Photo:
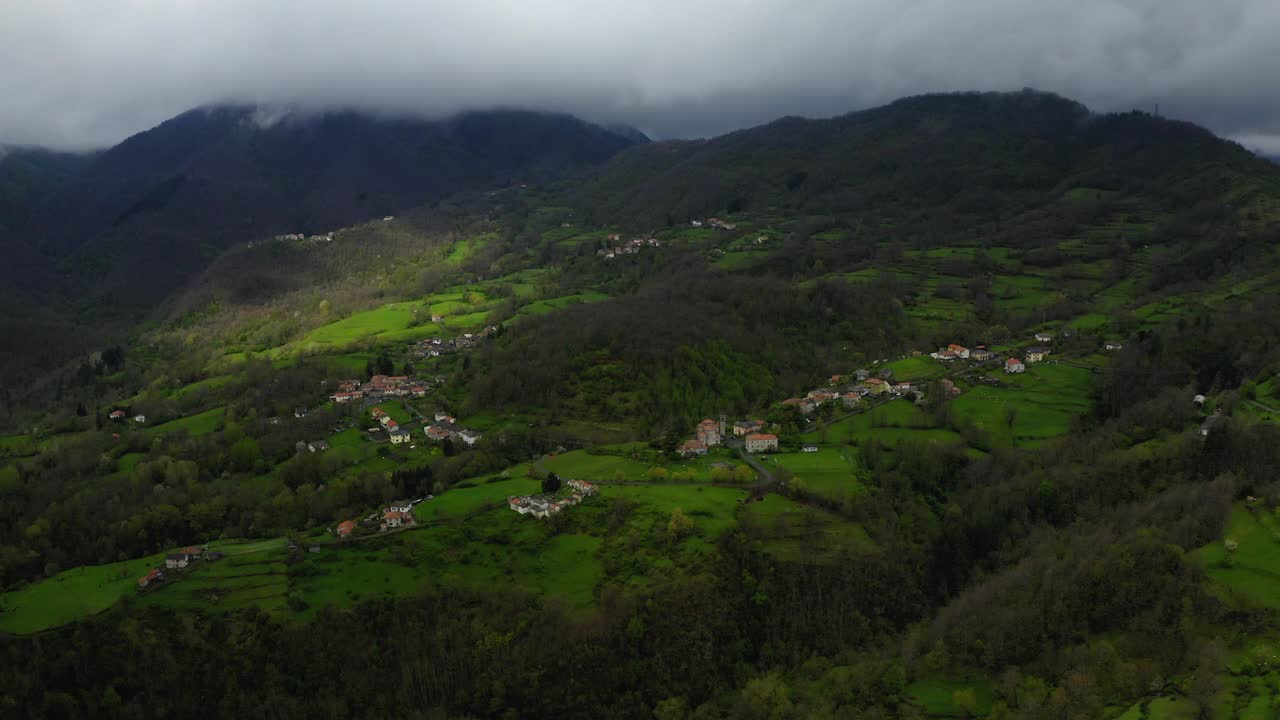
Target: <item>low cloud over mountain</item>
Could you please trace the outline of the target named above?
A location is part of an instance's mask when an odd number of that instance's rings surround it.
[[[369,4],[321,0],[277,3],[231,0],[215,3],[92,2],[88,0],[50,0],[0,5],[0,142],[76,149],[108,145],[196,105],[229,102],[316,108],[345,107],[438,116],[463,110],[513,106],[571,112],[599,122],[627,122],[658,138],[711,135],[789,114],[830,115],[925,91],[1035,87],[1072,96],[1099,110],[1142,108],[1198,122],[1261,151],[1280,152],[1280,73],[1274,72],[1274,40],[1280,27],[1280,4],[1266,0],[1083,0],[1071,3],[1007,0],[895,2],[888,0],[723,3],[717,0],[657,0],[647,3],[606,3],[577,0],[482,0],[454,3],[383,0]]]

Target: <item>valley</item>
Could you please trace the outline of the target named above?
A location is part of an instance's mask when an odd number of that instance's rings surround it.
[[[106,347],[57,369],[9,403],[0,444],[0,632],[11,649],[82,632],[159,654],[213,658],[233,636],[256,664],[324,654],[317,626],[369,663],[379,651],[405,660],[422,705],[490,715],[510,708],[546,716],[587,704],[633,718],[675,699],[710,716],[786,706],[790,716],[1181,718],[1210,705],[1223,717],[1271,717],[1276,690],[1275,533],[1280,282],[1280,170],[1196,129],[1138,114],[1080,120],[1081,107],[1055,96],[1018,93],[927,96],[827,121],[787,120],[709,141],[638,144],[583,176],[478,187],[357,222],[243,235]],[[773,144],[782,130],[811,140],[778,155]],[[457,662],[450,668],[416,665],[409,652]],[[572,698],[542,692],[572,674]],[[391,626],[414,643],[384,642]]]

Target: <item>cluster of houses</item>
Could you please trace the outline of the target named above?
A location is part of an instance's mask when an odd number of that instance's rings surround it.
[[[726,230],[732,230],[736,229],[736,224],[716,217],[706,219],[705,225],[711,227]],[[700,220],[691,220],[690,225],[694,227],[702,227],[704,222]]]
[[[824,404],[839,401],[844,409],[855,409],[865,397],[882,395],[900,397],[912,394],[923,396],[922,392],[907,382],[894,382],[892,370],[885,368],[875,375],[866,369],[858,369],[851,378],[839,374],[831,376],[826,386],[809,391],[804,397],[794,397],[781,401],[783,405],[795,407],[804,415],[811,414]]]
[[[322,242],[332,242],[334,239],[333,231],[322,235],[315,235],[307,236],[300,233],[285,234],[273,236],[276,241],[299,241]]]
[[[358,521],[354,520],[345,520],[337,525],[333,533],[340,539],[349,538],[358,529],[362,528],[371,533],[375,528],[379,532],[416,525],[416,520],[412,513],[412,508],[417,504],[433,497],[429,496],[416,500],[399,500],[391,502],[388,506]]]
[[[617,244],[597,250],[597,257],[607,260],[612,259],[617,256],[635,254],[645,247],[658,247],[662,244],[654,237],[635,238],[622,242],[620,234],[610,234],[607,238],[609,242]]]
[[[163,569],[156,567],[151,569],[145,574],[137,579],[137,587],[141,590],[166,579],[166,571],[182,570],[187,568],[197,560],[212,562],[224,558],[224,553],[208,550],[206,546],[200,548],[192,546],[166,555]]]
[[[436,412],[433,417],[434,422],[424,427],[424,431],[428,440],[439,442],[449,439],[462,442],[469,446],[473,445],[482,438],[482,434],[477,431],[460,426],[455,418],[443,412]]]
[[[597,493],[595,486],[590,482],[573,479],[564,480],[561,490],[552,494],[508,497],[508,502],[510,509],[523,515],[528,514],[538,518],[544,518],[560,512],[564,509],[578,504],[587,497]]]
[[[411,348],[414,355],[421,359],[427,359],[439,357],[455,352],[471,350],[482,340],[493,335],[498,329],[496,325],[486,327],[478,333],[465,333],[455,338],[426,338],[415,343]],[[438,315],[432,315],[432,322],[438,323],[443,321],[443,317]]]
[[[684,457],[705,455],[710,447],[723,445],[726,438],[726,419],[722,416],[719,421],[707,418],[700,422],[695,430],[695,436],[680,445],[677,451]],[[732,427],[732,432],[735,437],[742,437],[746,451],[752,453],[778,450],[778,439],[776,435],[762,432],[764,428],[764,421],[756,419],[736,422]]]
[[[1026,348],[1022,358],[1010,357],[1006,359],[1003,367],[1006,374],[1025,373],[1027,364],[1044,361],[1053,352],[1050,344],[1054,338],[1051,334],[1042,332],[1035,335],[1035,340],[1041,344]],[[998,359],[998,355],[983,346],[973,350],[957,344],[953,343],[930,354],[930,357],[942,361],[971,360],[981,362]],[[1119,349],[1120,343],[1106,343],[1106,350]]]
[[[998,358],[997,354],[984,346],[980,345],[973,349],[968,348],[951,342],[948,346],[928,355],[932,358],[942,361],[973,360],[979,362],[985,362]]]
[[[425,382],[405,376],[374,375],[367,383],[356,380],[343,381],[339,386],[337,391],[329,396],[334,403],[345,403],[359,401],[369,402],[389,397],[425,397],[430,388]]]
[[[370,412],[372,417],[380,426],[369,429],[370,435],[379,436],[384,432],[392,444],[400,444],[410,442],[411,434],[400,426],[391,416],[379,407],[374,407]]]

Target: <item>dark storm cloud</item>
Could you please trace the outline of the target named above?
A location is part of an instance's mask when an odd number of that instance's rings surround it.
[[[1280,153],[1280,1],[1270,0],[678,0],[621,3],[604,0],[461,0],[453,3],[401,0],[154,0],[6,0],[0,8],[0,142],[78,148],[107,145],[196,105],[229,101],[320,109],[337,106],[432,115],[497,106],[566,110],[597,121],[630,123],[660,138],[709,135],[791,114],[827,116],[922,92],[1033,87],[1070,96],[1097,110],[1152,109],[1195,121],[1252,146]]]

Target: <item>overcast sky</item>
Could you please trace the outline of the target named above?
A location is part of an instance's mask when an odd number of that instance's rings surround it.
[[[1153,109],[1158,102],[1162,114],[1192,120],[1254,148],[1280,153],[1280,0],[647,0],[455,0],[0,0],[0,144],[33,144],[72,149],[109,145],[197,105],[229,101],[322,108],[341,106],[433,115],[498,106],[564,110],[597,121],[630,123],[656,138],[706,136],[771,120],[782,115],[828,116],[923,92],[1034,87],[1072,97],[1097,110]]]

